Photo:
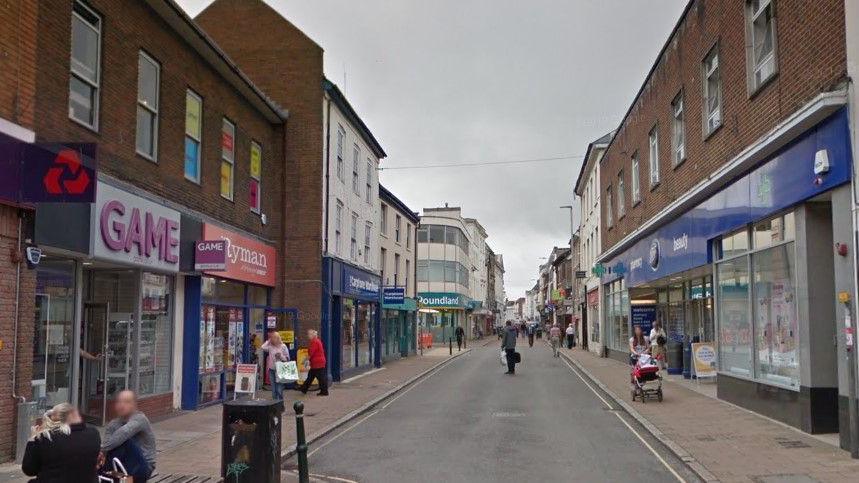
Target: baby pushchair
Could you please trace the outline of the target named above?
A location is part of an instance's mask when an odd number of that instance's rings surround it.
[[[633,401],[640,399],[643,403],[649,398],[655,398],[661,403],[663,399],[662,380],[657,363],[649,354],[640,354],[637,359],[631,370],[631,395]]]

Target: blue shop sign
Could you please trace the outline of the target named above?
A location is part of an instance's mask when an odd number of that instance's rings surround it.
[[[403,304],[405,299],[405,287],[388,286],[384,286],[383,289],[383,304],[390,304],[392,305]]]
[[[342,293],[355,296],[358,298],[378,300],[380,295],[380,278],[376,275],[345,265],[344,264],[342,269],[343,279]]]
[[[630,310],[630,315],[632,326],[640,326],[644,335],[648,337],[656,318],[656,306],[652,305],[631,305]]]
[[[679,272],[712,263],[710,243],[715,238],[764,218],[850,181],[852,160],[851,156],[849,127],[846,109],[841,109],[775,154],[770,159],[687,212],[639,240],[622,254],[603,264],[610,267],[622,267],[602,276],[603,283],[624,276],[628,287],[634,287]],[[820,150],[825,150],[830,161],[830,171],[818,177],[814,172],[815,155]]]

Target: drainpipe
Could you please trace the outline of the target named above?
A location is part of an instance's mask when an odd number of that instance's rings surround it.
[[[20,312],[21,255],[20,250],[21,250],[23,215],[19,210],[19,214],[16,246],[17,250],[16,273],[15,306],[13,337],[12,383],[12,397],[22,403],[26,402],[26,398],[17,393],[17,373],[18,351],[18,340]]]

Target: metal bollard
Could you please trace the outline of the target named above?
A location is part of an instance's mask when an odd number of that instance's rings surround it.
[[[449,354],[452,355],[452,338],[449,338]]]
[[[304,405],[301,401],[296,401],[293,406],[296,414],[296,451],[298,463],[299,479],[299,483],[309,483],[309,471],[307,451],[308,447],[306,441],[303,417]]]

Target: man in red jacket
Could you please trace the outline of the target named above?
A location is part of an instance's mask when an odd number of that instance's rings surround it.
[[[306,394],[313,380],[316,379],[320,389],[318,393],[319,396],[328,396],[326,365],[326,359],[322,342],[318,337],[317,331],[310,329],[308,335],[310,342],[308,350],[308,359],[310,364],[310,368],[307,376],[303,384],[300,389],[302,393]]]

